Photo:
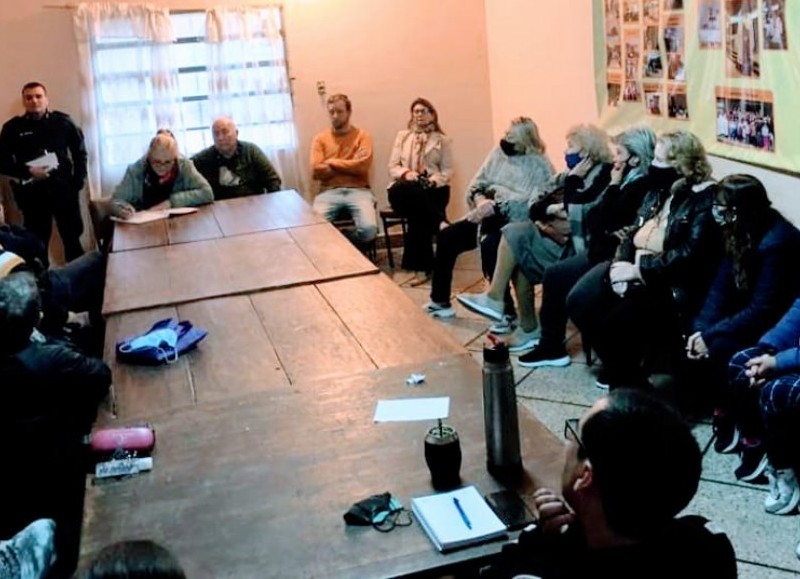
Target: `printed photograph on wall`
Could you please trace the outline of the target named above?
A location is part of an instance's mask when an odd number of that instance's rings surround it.
[[[698,5],[698,23],[699,47],[702,49],[718,49],[722,47],[721,6],[721,0],[699,0]]]
[[[775,126],[773,108],[773,92],[764,90],[755,90],[726,87],[716,87],[716,131],[717,141],[728,144],[742,146],[771,152],[775,152]]]
[[[634,102],[639,102],[641,99],[641,90],[638,82],[632,80],[628,80],[625,82],[625,86],[623,94],[623,101]]]
[[[686,92],[686,86],[683,84],[672,84],[667,86],[668,96],[667,94],[668,104],[668,117],[677,120],[689,120],[689,110]]]
[[[763,11],[763,29],[764,49],[771,50],[787,50],[787,38],[785,22],[785,8],[786,0],[763,0],[762,13]]]
[[[633,29],[627,29],[623,31],[625,62],[625,78],[628,80],[637,79],[641,76],[639,66],[641,55],[641,43],[639,30],[637,28]]]
[[[683,10],[683,0],[664,0],[664,8],[666,11]]]
[[[681,82],[685,82],[685,66],[682,54],[677,53],[668,55],[668,60],[667,79]]]
[[[685,32],[683,14],[669,14],[666,19],[663,35],[667,54],[667,78],[674,81],[685,82],[686,78],[685,71]]]
[[[742,77],[758,78],[760,74],[759,41],[759,19],[758,4],[756,0],[725,0],[725,23],[726,75],[733,78]]]
[[[607,68],[617,70],[621,69],[621,46],[619,40],[619,36],[615,37],[616,41],[612,42],[610,39],[606,46],[607,56]]]
[[[611,39],[616,37],[618,42],[620,31],[619,0],[605,0],[605,29],[607,42],[611,42]]]
[[[663,116],[663,104],[662,85],[659,83],[643,83],[644,103],[646,112],[651,115],[659,116]]]
[[[668,15],[665,25],[663,34],[665,47],[667,53],[683,53],[685,49],[684,38],[683,15],[680,14]]]
[[[607,82],[608,106],[615,107],[619,106],[619,103],[622,92],[621,88],[621,84],[614,82]]]
[[[644,0],[643,10],[644,22],[645,25],[658,25],[660,17],[659,0]]]
[[[626,24],[635,24],[640,22],[640,12],[641,0],[624,0],[623,5],[623,22]]]
[[[643,36],[644,43],[643,76],[650,78],[659,78],[663,76],[663,62],[658,40],[658,26],[649,26],[645,28]]]

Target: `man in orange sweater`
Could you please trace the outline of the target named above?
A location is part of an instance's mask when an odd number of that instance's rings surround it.
[[[375,198],[369,187],[368,175],[373,155],[372,139],[367,132],[350,124],[352,104],[345,94],[335,94],[327,99],[327,108],[331,123],[331,129],[320,132],[312,140],[310,160],[313,178],[320,182],[320,191],[313,203],[314,209],[330,221],[344,217],[352,217],[356,227],[350,239],[358,245],[373,241],[377,232],[377,219],[375,211]]]

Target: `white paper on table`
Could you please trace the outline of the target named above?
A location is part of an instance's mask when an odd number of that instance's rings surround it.
[[[160,220],[166,219],[174,215],[183,215],[197,212],[199,210],[194,207],[183,207],[181,208],[174,208],[159,210],[147,210],[135,212],[130,218],[124,219],[113,216],[111,218],[115,222],[134,224],[142,224]]]
[[[374,422],[414,421],[447,418],[449,414],[450,397],[429,397],[427,398],[412,398],[388,400],[378,400],[374,417]]]
[[[58,168],[59,164],[58,159],[55,153],[45,151],[45,154],[37,158],[27,162],[26,165],[30,167],[39,167],[48,170],[52,170]]]

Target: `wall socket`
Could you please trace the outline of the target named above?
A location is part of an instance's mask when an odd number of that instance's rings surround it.
[[[316,84],[317,92],[319,96],[323,96],[325,95],[327,91],[325,81],[317,81]]]

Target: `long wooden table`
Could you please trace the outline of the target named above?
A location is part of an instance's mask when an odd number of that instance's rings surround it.
[[[350,242],[329,223],[317,224],[210,240],[115,253],[109,254],[103,310],[105,315],[140,309],[164,306],[202,299],[312,283],[327,280],[378,273],[378,268],[352,246]]]
[[[327,223],[303,223],[309,207],[290,202],[270,215],[282,215],[283,228],[254,232],[249,212],[236,216],[238,199],[211,207],[221,237],[177,243],[172,233],[147,248],[115,252],[109,258],[106,293],[106,356],[114,375],[111,403],[99,420],[109,426],[149,421],[158,432],[154,471],[133,478],[88,485],[81,550],[84,561],[110,542],[138,537],[161,541],[177,553],[191,578],[336,577],[387,577],[441,570],[498,553],[499,542],[444,555],[436,551],[418,524],[385,535],[368,528],[347,528],[341,516],[353,502],[388,489],[408,505],[411,497],[432,492],[422,450],[427,423],[373,424],[374,403],[381,398],[450,395],[451,420],[462,438],[462,479],[488,493],[499,486],[485,471],[480,369],[464,348],[426,314]],[[153,368],[116,364],[113,351],[117,341],[142,332],[166,316],[187,319],[210,332],[197,349],[170,365]],[[525,410],[520,409],[526,476],[519,489],[526,494],[541,484],[556,485],[562,461],[562,444]],[[185,231],[208,231],[210,221],[201,213],[196,227],[186,215]],[[423,372],[428,378],[421,387],[407,387],[404,379],[412,372]]]
[[[115,226],[112,247],[114,252],[125,251],[230,237],[237,235],[323,223],[325,219],[314,211],[295,190],[282,190],[274,193],[244,197],[220,201],[200,207],[197,213],[139,225],[119,223]]]
[[[116,415],[122,420],[145,419],[161,413],[256,392],[286,392],[295,384],[336,378],[411,363],[421,363],[444,356],[463,353],[465,349],[403,294],[402,290],[384,275],[371,275],[272,291],[205,300],[172,307],[150,309],[111,316],[107,322],[105,359],[109,361],[113,372],[113,397]],[[146,331],[154,322],[169,317],[185,319],[210,332],[196,351],[165,367],[144,367],[115,363],[114,352],[116,341]]]
[[[144,536],[170,545],[192,578],[395,577],[450,567],[488,557],[500,551],[501,543],[491,543],[444,555],[436,551],[418,523],[382,535],[369,527],[346,527],[342,515],[354,501],[388,490],[409,507],[411,497],[433,493],[424,459],[424,433],[431,424],[424,422],[374,424],[372,419],[377,399],[447,395],[451,397],[451,422],[460,434],[463,457],[461,479],[487,493],[500,487],[485,471],[480,370],[467,353],[322,380],[301,381],[289,387],[215,401],[152,418],[158,441],[154,471],[128,479],[88,487],[82,553],[88,557],[111,541]],[[557,485],[563,455],[562,444],[523,408],[519,408],[526,475],[519,491],[529,495],[538,485]],[[411,371],[427,374],[425,385],[409,388],[403,380]]]

